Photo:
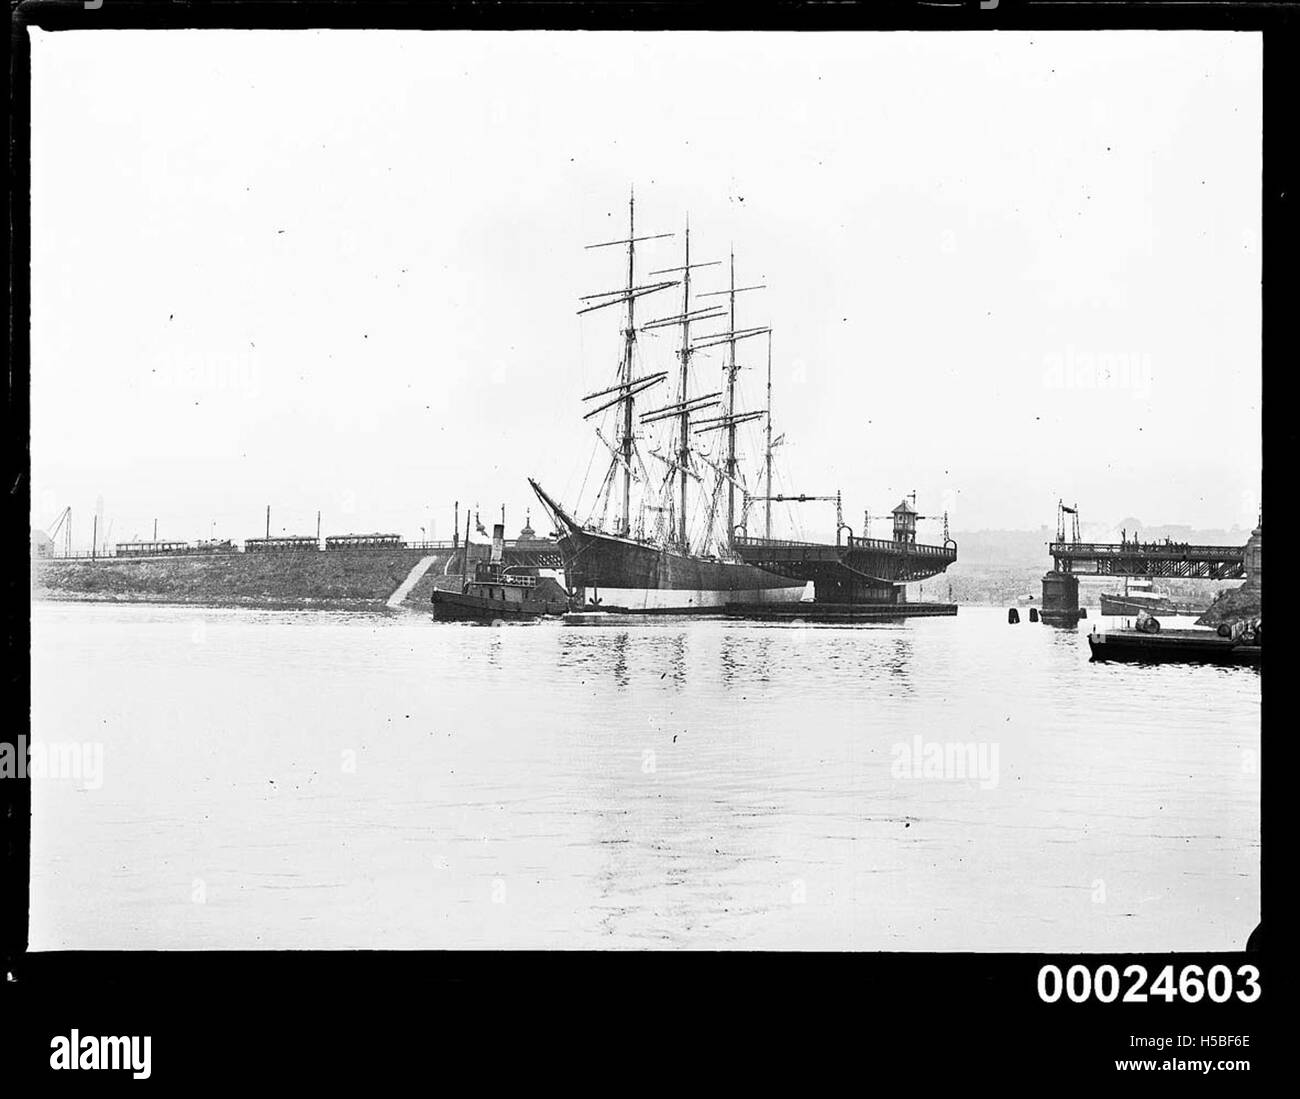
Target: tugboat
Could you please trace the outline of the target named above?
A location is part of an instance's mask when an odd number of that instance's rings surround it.
[[[494,524],[490,559],[477,564],[473,579],[468,578],[469,530],[468,522],[462,564],[462,583],[460,592],[434,589],[431,598],[434,619],[492,623],[503,621],[535,620],[549,616],[560,616],[569,609],[568,592],[552,578],[525,574],[504,564],[504,524]]]

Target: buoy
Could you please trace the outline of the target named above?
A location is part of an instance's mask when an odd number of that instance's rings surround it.
[[[1216,633],[1219,637],[1230,638],[1232,633],[1231,627],[1227,623],[1223,623],[1218,626]]]
[[[1029,610],[1029,619],[1031,623],[1035,623],[1039,621],[1039,613],[1037,607],[1031,607]]]
[[[1018,624],[1020,620],[1018,610],[1014,608],[1009,608],[1007,618],[1008,624]]]

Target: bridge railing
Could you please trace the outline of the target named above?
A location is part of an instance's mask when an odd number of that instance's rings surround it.
[[[756,546],[809,547],[814,546],[823,547],[827,544],[802,541],[753,537],[736,537],[734,541],[736,545]]]
[[[1220,560],[1236,560],[1244,557],[1244,546],[1210,545],[1198,545],[1179,543],[1094,543],[1052,542],[1049,547],[1049,555],[1056,557],[1160,557],[1179,560],[1190,557]]]
[[[738,537],[734,540],[736,545],[748,548],[761,549],[766,547],[781,548],[793,548],[867,550],[894,553],[902,552],[908,555],[935,557],[956,557],[955,548],[917,543],[910,543],[887,539],[872,539],[851,536],[846,543],[839,544],[753,537]]]

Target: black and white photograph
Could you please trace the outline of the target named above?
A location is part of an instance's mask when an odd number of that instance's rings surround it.
[[[96,26],[104,0],[53,28],[28,20],[23,250],[28,312],[12,314],[17,468],[9,478],[30,530],[30,594],[10,610],[30,708],[5,736],[4,787],[22,790],[21,941],[6,943],[10,985],[63,957],[210,957],[253,968],[293,951],[322,966],[363,953],[618,965],[627,956],[695,956],[799,972],[800,959],[897,957],[1046,955],[1016,992],[1026,1013],[1131,1000],[1204,1005],[1206,1022],[1123,1023],[1085,1072],[1248,1074],[1255,1049],[1239,1019],[1260,994],[1263,726],[1262,576],[1265,354],[1265,307],[1265,34],[1252,27],[973,28],[990,5],[967,5],[960,26],[882,29],[328,26]],[[146,1080],[162,1044],[103,1037],[74,1012],[23,1055],[53,1073],[98,1069]],[[1089,956],[1170,956],[1133,971]]]

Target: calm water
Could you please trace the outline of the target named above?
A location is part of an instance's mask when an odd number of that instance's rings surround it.
[[[55,744],[87,745],[82,776],[33,779],[32,948],[708,948],[1020,950],[1239,950],[1258,920],[1260,676],[1246,669],[1090,665],[1085,634],[1023,622],[1009,627],[1000,608],[963,608],[959,617],[857,627],[767,626],[683,620],[622,627],[522,626],[491,628],[434,623],[416,612],[357,615],[39,603],[33,610],[33,739],[55,770]]]

